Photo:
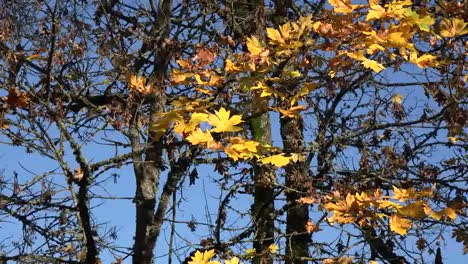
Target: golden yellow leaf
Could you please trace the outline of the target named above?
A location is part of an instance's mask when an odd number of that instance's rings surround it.
[[[260,90],[263,92],[260,95],[260,97],[266,97],[272,95],[274,93],[275,93],[272,89],[263,82],[258,81],[255,85],[250,88],[252,90]]]
[[[466,22],[462,19],[460,18],[451,18],[453,19],[442,18],[441,28],[440,33],[443,37],[455,37],[461,35],[467,34],[468,32],[468,22]]]
[[[182,69],[183,68],[189,69],[193,67],[190,61],[191,60],[185,60],[179,59],[176,61]]]
[[[70,244],[66,246],[61,249],[63,251],[61,252],[68,253],[73,253],[74,251],[74,245],[72,244]]]
[[[271,164],[278,167],[282,167],[290,163],[290,159],[289,157],[285,157],[284,154],[276,154],[278,155],[274,155],[260,159],[259,161],[263,164]]]
[[[425,54],[419,57],[418,56],[416,52],[414,52],[410,54],[410,61],[418,66],[418,67],[423,68],[430,67],[434,67],[439,65],[438,58],[435,56],[429,54]]]
[[[188,141],[192,144],[195,145],[201,144],[208,143],[214,140],[210,132],[210,131],[203,132],[200,128],[198,128],[189,135],[186,139]]]
[[[260,55],[263,51],[264,46],[263,45],[257,37],[253,36],[247,38],[247,48],[251,55],[256,56]]]
[[[190,78],[192,77],[192,74],[190,73],[185,73],[180,71],[176,69],[173,69],[172,72],[172,81],[177,84],[184,83]]]
[[[211,72],[212,73],[205,71],[204,72],[200,72],[194,75],[196,82],[200,85],[217,86],[221,85],[223,81],[223,77]]]
[[[351,5],[351,0],[329,0],[330,5],[333,6],[335,12],[339,13],[348,14],[352,12],[352,11],[360,6],[356,5]]]
[[[253,158],[258,150],[257,148],[260,144],[259,142],[244,139],[239,137],[233,137],[235,138],[230,138],[230,145],[227,146],[224,150],[227,155],[235,161],[236,161],[241,158],[243,159],[246,158]]]
[[[216,262],[208,261],[216,255],[214,249],[211,250],[206,251],[202,252],[198,251],[195,253],[195,256],[191,257],[193,259],[187,263],[189,264],[213,264],[218,263],[220,262]]]
[[[408,217],[416,219],[420,219],[426,216],[425,208],[426,206],[423,201],[419,201],[412,203],[397,209],[398,212],[401,216]]]
[[[193,113],[191,117],[190,122],[192,124],[196,124],[198,125],[199,123],[208,121],[208,114],[202,113]]]
[[[366,21],[374,20],[375,19],[379,19],[386,16],[386,11],[383,7],[378,4],[380,2],[378,1],[369,1],[370,8],[366,17]]]
[[[225,68],[224,68],[226,72],[230,73],[234,72],[238,72],[241,71],[241,68],[235,65],[230,59],[226,59],[225,66]]]
[[[276,44],[285,44],[285,42],[279,31],[275,29],[271,28],[267,28],[267,35],[268,37],[271,41],[272,42]]]
[[[395,232],[401,235],[406,235],[408,230],[409,229],[410,229],[412,224],[411,221],[405,218],[398,216],[400,215],[394,214],[390,219],[390,230]]]
[[[255,257],[256,253],[256,249],[246,249],[245,252],[245,257],[250,258],[251,258]]]
[[[387,40],[390,44],[398,46],[405,46],[408,42],[408,40],[404,37],[404,33],[402,32],[392,32],[387,35]]]
[[[155,138],[159,139],[166,131],[166,130],[170,128],[172,123],[178,123],[183,122],[183,118],[177,110],[173,110],[166,113],[161,113],[157,115],[157,120],[152,123],[151,126],[151,132],[155,134]]]
[[[353,262],[353,258],[351,257],[343,257],[339,258],[328,258],[323,260],[322,264],[352,264]]]
[[[211,114],[208,117],[208,123],[215,127],[210,130],[210,131],[219,133],[224,132],[234,132],[242,130],[242,128],[235,126],[243,122],[241,116],[239,115],[234,115],[230,118],[230,111],[228,111],[222,107],[221,107],[219,111],[215,111],[215,115]]]
[[[282,114],[281,118],[287,117],[292,118],[299,118],[300,116],[300,112],[305,110],[306,108],[302,105],[296,105],[298,106],[294,106],[286,110],[279,108],[273,108]]]
[[[295,70],[297,71],[285,71],[284,74],[285,76],[293,78],[297,78],[302,76],[302,75],[299,71]]]
[[[379,51],[384,51],[385,49],[384,47],[378,44],[374,44],[376,43],[372,44],[366,49],[366,52],[371,55],[375,53],[376,51],[381,50]]]
[[[47,57],[42,56],[39,54],[33,54],[29,56],[24,59],[28,61],[39,60],[47,60]]]
[[[392,100],[392,103],[397,104],[401,104],[404,97],[400,94],[398,93],[394,95],[391,100]]]
[[[145,85],[146,81],[144,77],[140,76],[132,75],[130,77],[130,88],[142,94],[148,94],[152,92],[152,88],[151,85]]]
[[[416,193],[414,189],[413,188],[405,189],[400,189],[395,186],[393,186],[394,195],[393,193],[394,198],[402,202],[404,202],[411,198],[414,198]]]
[[[227,264],[239,264],[240,262],[239,263],[239,258],[235,257],[231,258],[233,259],[228,260],[224,260],[224,263]]]
[[[279,246],[275,244],[271,244],[268,248],[270,253],[273,254],[277,252],[279,248]]]
[[[456,212],[454,209],[450,208],[446,208],[438,212],[431,212],[429,216],[434,219],[439,221],[440,220],[444,217],[448,217],[447,218],[452,220],[456,220],[457,216]]]
[[[456,143],[460,140],[456,137],[448,137],[448,140],[452,143]]]
[[[372,69],[374,72],[378,73],[386,68],[381,64],[374,60],[366,59],[362,61],[362,63],[364,67]]]

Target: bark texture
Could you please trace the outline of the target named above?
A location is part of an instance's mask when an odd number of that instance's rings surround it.
[[[164,214],[168,204],[166,195],[162,196],[159,202],[158,209],[155,214],[156,200],[161,173],[163,154],[162,134],[150,130],[144,154],[144,159],[141,155],[134,157],[134,170],[136,177],[136,193],[135,197],[136,209],[136,225],[135,240],[133,248],[133,263],[138,264],[149,264],[153,263],[153,254],[161,227],[160,218],[160,214]],[[153,39],[151,40],[153,47],[144,47],[141,49],[153,48],[155,53],[153,76],[151,76],[151,83],[154,89],[150,117],[150,126],[159,120],[160,116],[159,114],[165,112],[166,97],[164,85],[166,73],[170,58],[166,40],[169,38],[172,0],[164,0],[159,3],[158,11],[156,15],[156,22],[152,29]],[[138,132],[136,123],[130,132],[133,150],[134,152],[138,152],[141,148],[139,132]],[[173,182],[177,180],[168,178],[168,183],[163,192],[172,192],[175,188]]]
[[[309,217],[308,212],[308,205],[298,203],[297,200],[307,194],[307,184],[311,181],[307,176],[307,170],[303,161],[289,164],[285,167],[286,181],[286,186],[290,189],[286,192],[287,204],[286,232],[287,236],[286,245],[286,263],[290,264],[307,263],[307,261],[300,259],[309,257],[308,245],[311,241],[310,235],[304,231]],[[285,153],[302,153],[304,149],[303,122],[302,118],[291,118],[282,116],[280,124],[281,126],[281,134]]]

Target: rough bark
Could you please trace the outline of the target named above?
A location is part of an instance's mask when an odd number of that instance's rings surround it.
[[[269,246],[274,243],[274,214],[275,210],[274,205],[274,192],[272,183],[275,181],[274,169],[270,166],[264,166],[256,164],[254,167],[254,180],[255,184],[254,193],[254,203],[252,208],[252,212],[255,228],[256,226],[255,236],[253,245],[259,256],[253,259],[253,263],[269,264],[274,262],[268,253]],[[251,127],[254,140],[255,140],[264,144],[271,144],[271,128],[269,114],[265,113],[255,118],[251,122]]]
[[[136,193],[135,197],[136,207],[136,223],[135,240],[133,248],[133,263],[137,264],[148,264],[153,263],[153,253],[161,224],[155,225],[155,217],[161,214],[159,206],[155,216],[156,198],[161,173],[162,161],[162,154],[163,146],[160,134],[150,130],[144,156],[135,157],[134,164],[134,170],[136,177]],[[170,58],[165,39],[169,38],[170,28],[171,0],[165,0],[160,2],[155,23],[152,30],[153,34],[153,43],[155,51],[154,70],[151,80],[154,89],[150,117],[150,125],[158,121],[159,117],[158,114],[164,112],[164,107],[166,103],[166,98],[164,86],[164,82],[166,71]],[[130,130],[134,152],[139,150],[141,146],[137,127],[134,127]]]
[[[273,259],[269,253],[269,246],[274,243],[274,193],[273,184],[275,180],[274,170],[272,166],[253,164],[254,178],[254,202],[252,206],[252,217],[255,229],[253,246],[257,254],[253,261],[256,264],[273,264]],[[248,22],[242,25],[243,31],[238,33],[248,35],[257,35],[258,38],[263,39],[265,8],[263,0],[249,0],[243,5],[241,5],[238,11],[241,14],[250,14]],[[263,144],[271,144],[271,127],[269,114],[266,112],[252,119],[250,123],[253,139]],[[259,102],[266,110],[268,107],[268,101]]]
[[[286,233],[287,237],[286,244],[286,264],[308,263],[300,258],[309,257],[308,245],[311,241],[310,235],[304,231],[309,217],[308,212],[308,205],[298,203],[297,200],[307,194],[307,183],[311,181],[307,178],[307,170],[303,161],[289,164],[285,167],[286,185],[289,189],[286,193],[287,203]],[[282,117],[280,122],[281,128],[281,134],[285,153],[302,153],[304,149],[303,122],[302,118],[296,118]]]

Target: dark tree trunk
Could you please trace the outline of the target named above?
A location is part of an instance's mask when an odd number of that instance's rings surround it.
[[[289,189],[286,193],[287,202],[286,245],[286,263],[290,264],[307,263],[307,261],[300,259],[309,257],[308,245],[311,241],[311,236],[307,233],[305,228],[309,217],[308,210],[308,205],[297,203],[298,199],[306,195],[308,190],[307,186],[310,180],[307,174],[308,171],[303,161],[289,164],[285,167],[286,185]],[[282,116],[280,123],[282,139],[285,153],[303,153],[304,149],[303,122],[302,118],[291,118]]]
[[[144,158],[140,156],[134,158],[134,170],[136,177],[136,193],[135,197],[136,209],[136,227],[135,240],[133,248],[133,263],[138,264],[149,264],[153,263],[153,254],[162,223],[160,222],[161,216],[158,214],[165,214],[168,203],[166,200],[167,193],[172,194],[175,188],[173,182],[178,180],[169,177],[158,205],[158,209],[155,214],[156,202],[156,195],[158,191],[162,165],[162,154],[163,146],[161,135],[150,128]],[[150,126],[159,120],[159,113],[165,112],[166,96],[164,87],[166,72],[170,59],[170,54],[165,44],[165,39],[169,38],[172,0],[163,0],[159,4],[156,21],[152,29],[153,37],[148,46],[142,47],[142,49],[149,49],[153,48],[155,52],[154,67],[153,74],[150,79],[150,84],[154,87],[153,95],[154,100],[151,106],[150,121]],[[135,151],[141,148],[139,134],[136,125],[130,131],[133,149]]]

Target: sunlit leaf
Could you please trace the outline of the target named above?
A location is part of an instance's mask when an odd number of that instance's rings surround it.
[[[408,231],[408,229],[410,229],[412,224],[411,221],[405,218],[398,216],[400,215],[394,214],[390,219],[390,230],[395,232],[401,235],[406,235]]]
[[[274,254],[278,251],[279,247],[279,246],[275,244],[271,244],[268,248],[270,253],[273,254]]]
[[[391,103],[397,104],[401,104],[404,97],[399,93],[398,93],[394,95],[391,100],[393,102]]]
[[[468,22],[465,22],[463,19],[459,18],[454,18],[450,19],[446,18],[443,18],[441,24],[440,34],[444,37],[448,37],[448,38],[466,34],[468,33]]]
[[[290,163],[290,158],[284,156],[284,154],[276,154],[278,155],[274,155],[258,160],[263,164],[271,164],[278,167],[282,167]]]
[[[188,141],[192,144],[195,145],[201,144],[208,143],[214,140],[210,132],[210,131],[203,132],[200,128],[198,128],[189,135],[186,139]]]
[[[397,209],[398,213],[402,216],[416,219],[420,219],[427,215],[426,214],[425,209],[424,211],[425,206],[424,202],[420,201],[419,201],[412,203]]]
[[[242,130],[242,128],[235,126],[243,122],[241,117],[240,115],[236,115],[230,116],[230,111],[228,111],[222,107],[221,107],[219,111],[215,111],[214,115],[212,114],[208,116],[208,123],[215,127],[210,131],[219,133],[224,132],[234,132]]]
[[[260,55],[263,51],[264,46],[263,45],[257,37],[253,36],[254,37],[248,37],[247,40],[247,48],[251,55],[256,56]]]

